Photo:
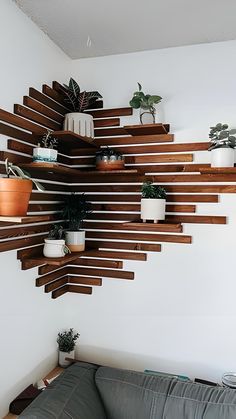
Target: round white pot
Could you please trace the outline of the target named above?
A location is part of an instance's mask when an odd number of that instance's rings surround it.
[[[73,252],[79,252],[84,251],[85,247],[85,231],[81,230],[77,231],[66,231],[65,236],[66,240],[66,244],[72,253]]]
[[[74,359],[75,355],[75,350],[74,350],[70,352],[65,352],[59,351],[59,358],[58,362],[60,367],[64,368],[70,365],[72,363],[64,358],[68,358],[67,357]]]
[[[33,149],[33,161],[36,162],[45,162],[52,163],[57,161],[57,150],[53,149],[45,148],[41,147],[37,147]]]
[[[94,138],[94,126],[93,119],[92,115],[91,115],[84,113],[74,112],[76,113],[69,113],[65,115],[64,124],[64,130],[72,131],[73,132],[82,136],[93,138]]]
[[[234,167],[235,157],[235,153],[234,149],[230,148],[219,148],[211,150],[211,167]]]
[[[166,200],[164,199],[143,199],[145,198],[141,199],[141,218],[144,222],[147,220],[154,220],[155,223],[159,220],[164,220],[165,218],[165,208]]]
[[[43,253],[45,257],[51,258],[64,257],[65,255],[65,240],[55,240],[45,239],[45,245],[44,243]]]

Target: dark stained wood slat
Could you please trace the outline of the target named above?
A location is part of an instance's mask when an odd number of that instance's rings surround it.
[[[38,192],[37,194],[35,190],[31,195],[30,200],[31,201],[41,201],[45,202],[50,201],[58,201],[63,202],[66,196],[68,195],[64,194],[56,193]]]
[[[10,139],[9,141],[8,139],[8,149],[14,151],[22,153],[27,154],[30,156],[32,156],[34,147],[23,143],[15,140]]]
[[[91,140],[91,138],[82,136],[75,133],[71,131],[56,131],[52,134],[59,140],[59,145],[63,148],[69,149],[76,148],[84,148],[82,147],[94,149],[96,150],[96,146]]]
[[[127,156],[125,159],[125,163],[128,164],[150,163],[179,162],[189,162],[193,161],[193,155],[191,154],[186,154],[188,153],[183,154],[179,153],[181,154],[160,154],[154,155],[156,154],[137,156]]]
[[[114,137],[96,138],[95,140],[95,144],[99,146],[103,146],[107,145],[111,146],[118,145],[124,145],[152,143],[160,143],[173,142],[174,140],[174,135],[172,134],[156,134],[158,135],[130,136]]]
[[[169,195],[167,194],[166,198],[167,202],[192,202],[199,203],[203,202],[216,203],[218,202],[218,195],[192,194],[191,195],[187,194],[178,194]],[[132,195],[128,194],[127,195],[115,194],[111,195],[105,194],[87,194],[88,200],[92,202],[98,202],[96,201],[103,202],[140,202],[141,198],[141,194]]]
[[[46,95],[31,87],[29,89],[29,96],[35,99],[41,103],[47,106],[53,110],[61,114],[62,115],[66,115],[64,114],[68,113],[68,109],[50,98]]]
[[[47,284],[68,274],[68,267],[64,267],[62,268],[57,270],[43,276],[37,278],[36,281],[36,286],[38,287],[43,286]]]
[[[34,163],[30,162],[32,163],[25,163],[21,164],[21,167],[32,173],[42,172],[43,174],[48,173],[52,175],[57,174],[61,175],[60,174],[74,177],[78,175],[80,170],[76,169],[68,168],[68,167],[57,164],[51,163]],[[23,156],[18,156],[19,160]]]
[[[100,269],[93,268],[73,267],[68,267],[68,272],[70,275],[74,274],[94,276],[98,276],[110,278],[115,278],[133,280],[134,278],[134,273],[129,271],[118,270]]]
[[[32,158],[24,156],[22,156],[18,154],[11,153],[6,151],[0,151],[0,160],[4,161],[7,157],[8,158],[10,162],[15,163],[19,163],[24,162],[22,163],[26,164],[32,161]]]
[[[67,284],[68,282],[68,277],[67,275],[63,277],[46,285],[44,289],[46,293],[53,291]]]
[[[170,183],[195,182],[200,182],[198,183],[205,182],[236,182],[236,174],[207,174],[203,175],[199,174],[200,175],[153,175],[152,179],[156,182],[165,183]]]
[[[85,113],[87,113],[91,115],[95,118],[103,118],[125,116],[129,116],[133,114],[133,108],[129,107],[124,107],[126,108],[113,108],[109,109],[93,110],[86,110]]]
[[[150,164],[142,165],[141,164],[137,165],[128,165],[125,167],[132,169],[137,168],[139,172],[144,173],[152,173],[179,172],[190,172],[194,173],[194,172],[198,173],[199,172],[199,168],[203,166],[203,164],[199,164],[192,163],[188,164],[158,164],[154,165]],[[205,164],[204,167],[208,167],[211,165],[209,164]]]
[[[14,104],[14,113],[25,118],[44,126],[49,129],[55,130],[59,130],[61,128],[61,124],[54,121],[28,108],[18,104]]]
[[[200,166],[199,171],[203,174],[228,174],[226,175],[232,174],[236,174],[236,167],[210,167],[206,168],[201,165],[201,168]]]
[[[90,240],[86,240],[86,244],[88,248],[95,249],[99,248],[103,249],[115,249],[115,250],[119,249],[124,250],[145,251],[160,252],[161,250],[161,245],[159,244],[150,244],[138,242],[123,242],[117,241],[115,242],[102,240],[98,241]]]
[[[90,287],[75,285],[68,285],[68,290],[67,292],[77,293],[91,295],[92,293],[92,288]]]
[[[146,124],[130,125],[124,126],[124,129],[128,134],[136,136],[138,135],[142,135],[161,134],[166,134],[168,133],[170,128],[169,124],[155,123],[157,124]]]
[[[84,258],[82,257],[77,260],[78,261],[73,261],[73,265],[86,266],[100,267],[104,267],[112,269],[122,269],[123,267],[123,262],[120,260],[103,260],[92,258],[93,252],[91,250],[89,258]]]
[[[43,246],[41,243],[40,245],[32,247],[28,247],[24,249],[18,250],[17,253],[17,259],[21,260],[26,259],[29,257],[42,254]]]
[[[55,204],[42,203],[38,204],[30,204],[28,208],[28,213],[33,212],[50,211],[62,211],[63,207],[63,204]]]
[[[122,203],[124,204],[92,204],[92,209],[95,211],[128,211],[134,211],[136,212],[141,210],[141,205],[139,204],[126,204]],[[169,212],[196,212],[196,206],[194,205],[187,205],[171,204],[166,206],[166,211]]]
[[[0,109],[0,120],[12,124],[10,125],[16,126],[30,132],[34,133],[43,134],[47,131],[46,128],[45,128],[34,123],[17,115],[8,112],[2,109]]]
[[[68,275],[68,283],[71,284],[81,284],[93,286],[102,286],[102,279],[100,278],[87,277],[79,276],[72,276]]]
[[[0,134],[7,136],[9,136],[16,139],[22,140],[28,142],[34,142],[32,135],[28,132],[20,130],[14,127],[6,125],[7,124],[0,123]]]
[[[102,119],[94,120],[94,127],[97,128],[104,127],[108,127],[119,126],[120,124],[120,119],[118,118],[110,118],[108,119]]]
[[[18,249],[26,247],[37,244],[41,244],[47,236],[46,234],[38,236],[33,237],[29,237],[20,239],[5,241],[1,242],[0,245],[0,252],[1,252]]]
[[[43,84],[42,88],[42,92],[46,95],[50,97],[52,99],[60,104],[66,111],[66,113],[71,112],[71,111],[65,104],[65,102],[63,96],[55,90],[49,86],[45,84]]]
[[[208,224],[226,224],[227,222],[227,218],[224,216],[199,216],[201,215],[193,216],[188,216],[176,215],[172,216],[168,215],[167,217],[166,215],[166,219],[171,222],[191,223]]]
[[[236,185],[169,185],[165,185],[166,191],[170,193],[236,193]],[[111,193],[116,192],[140,192],[141,184],[139,185],[99,185],[99,192],[107,192]],[[74,185],[72,190],[76,192],[98,192],[97,185]]]
[[[131,260],[146,261],[147,259],[147,255],[144,253],[131,252],[127,252],[117,251],[119,252],[113,251],[109,251],[93,250],[95,251],[91,252],[91,256],[101,258],[113,258],[118,259]]]
[[[28,96],[24,96],[23,99],[23,104],[27,107],[34,110],[52,120],[53,120],[61,125],[63,124],[64,118],[61,114],[55,111],[49,107],[44,105],[44,104]]]
[[[58,298],[63,295],[67,293],[68,291],[68,285],[64,285],[66,286],[61,286],[63,287],[59,288],[52,292],[52,298],[54,299]]]
[[[107,239],[124,240],[154,242],[161,242],[178,243],[191,244],[191,236],[183,235],[167,234],[135,233],[107,232],[87,231],[86,237],[90,239],[92,238],[97,239]]]
[[[30,261],[38,263],[38,265],[44,264],[56,266],[60,267],[62,265],[66,263],[70,263],[72,262],[82,255],[82,253],[86,254],[85,253],[87,252],[83,252],[78,253],[79,252],[75,252],[65,255],[64,257],[58,258],[47,258],[43,256],[35,257],[31,257],[31,258],[27,260]]]
[[[113,223],[105,222],[107,223],[97,222],[98,223],[94,222],[87,221],[85,220],[83,224],[83,228],[87,229],[112,230],[134,230],[139,229],[140,231],[142,227],[143,230],[158,232],[170,232],[181,233],[182,231],[182,227],[180,223],[173,224],[161,223],[156,223],[158,224],[150,223],[144,223],[140,222],[134,223],[130,222],[124,223]],[[139,219],[139,215],[137,213],[137,219]]]
[[[116,147],[116,151],[117,150],[125,155],[131,154],[135,154],[158,153],[165,153],[174,152],[172,153],[181,152],[204,151],[208,150],[209,146],[209,142],[201,142],[197,143],[188,143],[170,144],[154,145],[136,146]]]
[[[127,135],[127,133],[123,127],[114,127],[116,128],[95,129],[94,132],[95,137],[101,137],[110,136],[108,137],[115,135],[113,136]]]

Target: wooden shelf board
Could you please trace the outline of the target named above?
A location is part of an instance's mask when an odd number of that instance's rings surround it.
[[[0,216],[0,222],[14,223],[18,224],[19,223],[25,224],[29,223],[44,222],[51,221],[52,219],[50,215],[46,215],[42,216],[20,216],[16,217]]]
[[[85,137],[77,134],[71,131],[66,131],[60,130],[62,131],[54,131],[53,134],[58,140],[59,147],[62,147],[63,149],[84,148],[91,148],[93,149],[98,147],[92,141],[93,139],[89,137]]]
[[[236,174],[236,167],[200,167],[199,170],[200,173],[203,174]]]
[[[83,255],[83,256],[87,256],[88,255],[88,251],[83,251],[85,252],[74,252],[70,254],[68,254],[63,257],[57,258],[47,258],[43,256],[39,256],[30,258],[27,259],[28,262],[37,263],[37,265],[42,265],[44,264],[56,266],[61,266],[66,264],[64,263],[68,263],[73,261],[77,259]]]
[[[80,170],[67,167],[61,165],[56,163],[39,163],[33,162],[31,163],[27,163],[19,164],[21,168],[31,171],[46,172],[51,174],[72,175],[78,175],[81,173]]]
[[[138,170],[132,169],[112,170],[87,170],[89,169],[82,170],[81,168],[80,173],[81,174],[91,175],[108,174],[137,174],[138,172]]]
[[[169,124],[163,124],[159,123],[157,124],[146,124],[132,125],[124,126],[125,131],[129,134],[134,136],[143,135],[163,134],[167,134],[169,131]]]
[[[153,231],[174,232],[182,232],[182,227],[181,223],[151,223],[147,222],[145,223],[141,221],[137,221],[133,222],[132,221],[130,222],[126,222],[122,224],[123,229],[132,230]]]

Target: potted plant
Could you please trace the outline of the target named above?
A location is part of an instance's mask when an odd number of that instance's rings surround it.
[[[236,136],[232,134],[236,134],[236,129],[227,129],[229,128],[228,124],[218,123],[215,127],[210,127],[210,131],[209,136],[211,144],[208,151],[211,151],[211,167],[234,167],[235,156],[234,149],[236,145]]]
[[[57,150],[54,148],[58,145],[58,140],[55,138],[50,130],[48,130],[42,137],[39,142],[37,146],[33,150],[33,161],[36,163],[46,162],[47,163],[53,163],[57,161]]]
[[[64,368],[70,365],[70,361],[66,360],[65,358],[69,357],[74,359],[75,348],[76,342],[80,335],[79,333],[75,333],[72,327],[68,330],[60,333],[59,331],[57,339],[59,354],[59,365]]]
[[[6,159],[5,162],[6,177],[0,177],[0,216],[7,216],[11,217],[18,216],[26,216],[28,208],[30,196],[31,195],[33,183],[35,184],[38,190],[43,191],[44,189],[40,183],[35,181],[31,179],[29,174],[24,171],[19,167],[13,164]]]
[[[144,94],[142,91],[142,87],[140,83],[138,83],[138,88],[139,90],[133,93],[133,96],[129,103],[132,108],[136,109],[140,109],[140,120],[141,124],[150,124],[155,123],[155,119],[156,111],[155,105],[161,102],[162,98],[161,96],[156,95]]]
[[[68,228],[65,233],[66,240],[66,244],[71,252],[79,252],[84,251],[85,247],[85,230],[80,230],[82,222],[92,211],[92,207],[91,203],[87,201],[84,194],[76,194],[72,193],[74,194],[69,195],[65,201],[64,205],[63,216],[65,220],[68,220]]]
[[[68,253],[70,252],[69,248],[66,246],[64,236],[64,229],[62,225],[58,224],[54,224],[49,232],[48,237],[48,238],[44,240],[45,242],[44,246],[43,251],[44,256],[48,258],[58,258],[63,257]]]
[[[148,181],[143,183],[141,191],[142,192],[141,207],[141,218],[145,223],[147,219],[148,220],[154,220],[154,223],[157,223],[157,221],[166,219],[165,218],[166,191],[162,186],[153,185],[152,181]]]
[[[76,81],[72,78],[69,79],[69,85],[64,84],[64,89],[61,90],[61,92],[64,97],[65,103],[74,111],[65,115],[64,126],[64,130],[69,130],[74,132],[82,136],[93,138],[94,136],[94,127],[93,118],[91,115],[84,113],[85,110],[96,102],[97,99],[102,97],[99,92],[95,91],[81,91],[80,87]]]
[[[117,170],[124,169],[124,158],[122,154],[118,151],[112,148],[106,147],[96,152],[96,166],[97,170],[104,170],[102,171],[111,170]]]

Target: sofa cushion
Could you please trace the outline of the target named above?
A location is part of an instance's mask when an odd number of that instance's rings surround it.
[[[106,415],[104,410],[103,405],[96,387],[94,379],[95,373],[98,367],[92,364],[78,362],[67,369],[56,379],[42,393],[19,417],[21,419],[89,419],[106,419]]]
[[[200,384],[185,382],[181,382],[172,378],[148,375],[142,373],[111,368],[105,367],[101,367],[96,371],[95,380],[100,393],[103,400],[107,415],[109,419],[206,419],[236,419],[236,391],[220,387],[212,387]]]

